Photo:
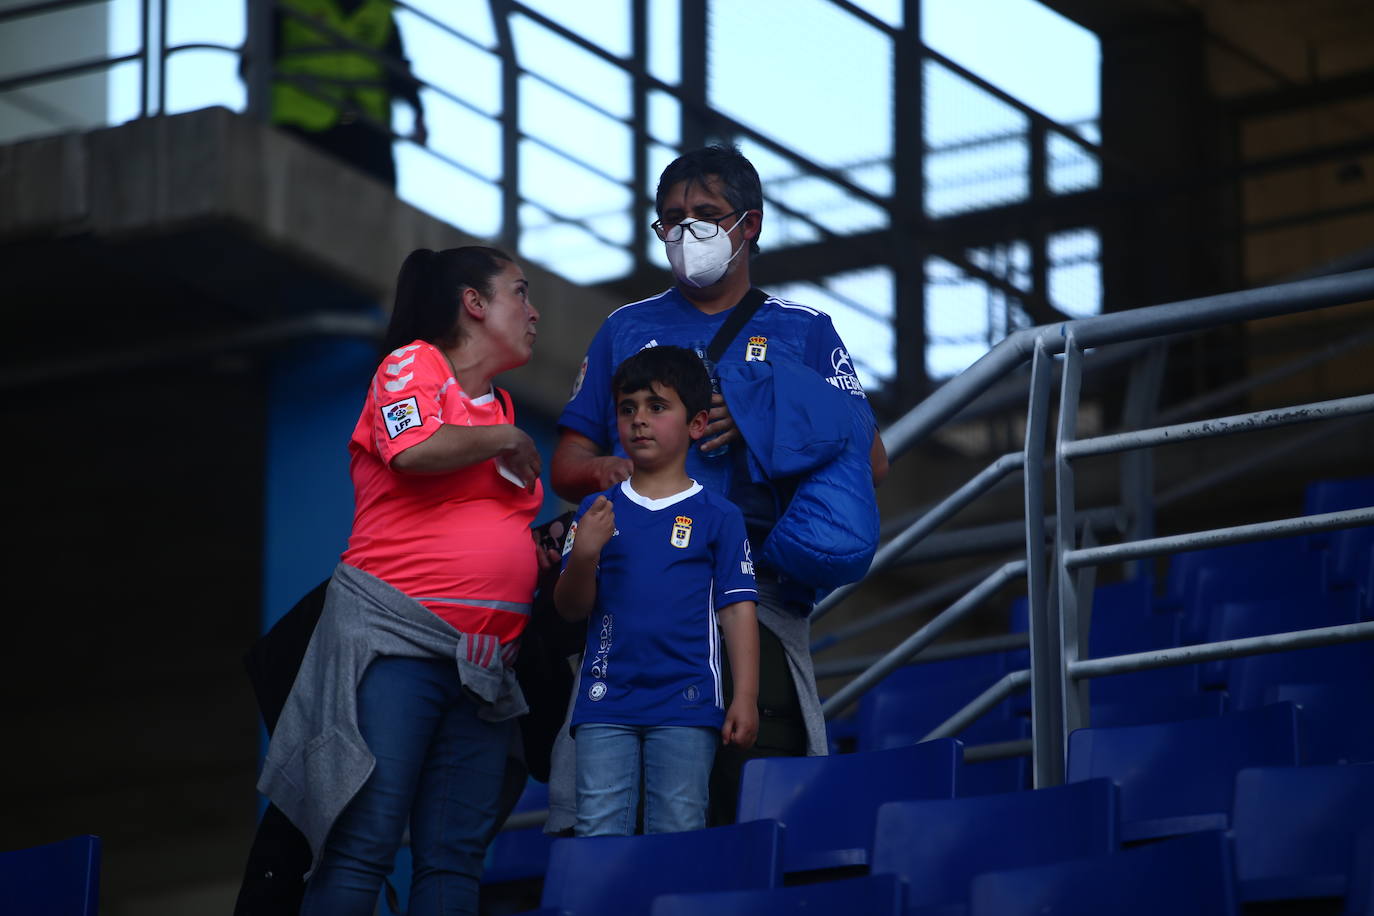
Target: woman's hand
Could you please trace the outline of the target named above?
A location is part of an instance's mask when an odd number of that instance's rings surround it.
[[[532,438],[517,427],[512,425],[504,428],[509,430],[509,443],[504,446],[498,459],[509,471],[523,482],[525,489],[532,492],[541,472],[542,460]]]
[[[721,394],[715,392],[712,396],[711,407],[708,414],[709,421],[699,447],[704,452],[712,452],[732,442],[740,441],[742,437],[730,411]]]

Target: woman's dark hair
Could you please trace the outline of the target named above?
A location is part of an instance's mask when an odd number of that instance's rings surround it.
[[[760,178],[754,166],[736,146],[712,145],[685,153],[668,165],[661,174],[656,191],[655,207],[657,215],[662,216],[665,196],[677,184],[684,181],[704,184],[711,178],[719,179],[724,197],[734,210],[763,210],[763,197]],[[750,240],[751,256],[758,254],[757,240]]]
[[[686,409],[688,422],[700,412],[710,409],[712,393],[711,380],[701,360],[693,351],[678,346],[663,345],[648,347],[625,359],[616,370],[611,384],[614,397],[643,390],[652,390],[652,383],[675,390]]]
[[[460,294],[464,288],[473,288],[486,297],[492,296],[492,281],[513,259],[498,249],[479,246],[466,246],[444,250],[416,249],[407,256],[399,271],[395,300],[383,345],[384,351],[389,352],[418,339],[443,347],[456,343],[462,337],[458,321]]]

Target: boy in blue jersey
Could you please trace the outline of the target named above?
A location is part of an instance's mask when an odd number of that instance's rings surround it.
[[[645,833],[684,831],[706,826],[709,774],[719,744],[751,747],[757,732],[758,637],[753,566],[741,510],[686,475],[686,453],[707,428],[711,382],[697,355],[680,347],[646,347],[620,364],[612,380],[619,440],[633,466],[631,477],[583,500],[563,548],[563,571],[554,594],[559,613],[569,620],[590,619],[578,695],[571,720],[576,750],[576,836],[633,834],[642,772]],[[733,694],[727,710],[721,674],[720,636],[723,632],[733,676]]]

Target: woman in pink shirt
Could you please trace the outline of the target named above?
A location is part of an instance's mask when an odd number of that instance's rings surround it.
[[[509,396],[493,385],[493,377],[530,360],[538,320],[521,267],[495,248],[469,247],[440,251],[416,250],[402,266],[383,359],[371,382],[349,448],[356,509],[349,545],[332,579],[323,614],[273,737],[260,787],[309,839],[314,860],[301,913],[369,916],[408,825],[414,864],[410,914],[474,913],[487,839],[495,832],[508,751],[518,736],[514,719],[526,708],[511,666],[525,627],[539,570],[557,564],[557,552],[535,549],[529,527],[541,505],[540,457],[530,437],[516,426]]]

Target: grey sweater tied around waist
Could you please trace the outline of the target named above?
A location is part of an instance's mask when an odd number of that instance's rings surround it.
[[[527,707],[513,670],[504,665],[499,651],[490,651],[493,637],[461,633],[419,603],[383,581],[349,565],[339,563],[329,584],[324,608],[274,732],[257,787],[305,834],[312,852],[312,869],[317,864],[332,825],[372,773],[376,761],[359,731],[357,719],[357,689],[371,661],[380,656],[453,660],[464,688],[479,705],[479,717],[498,723],[526,713]],[[512,755],[520,756],[519,729],[512,729]]]

